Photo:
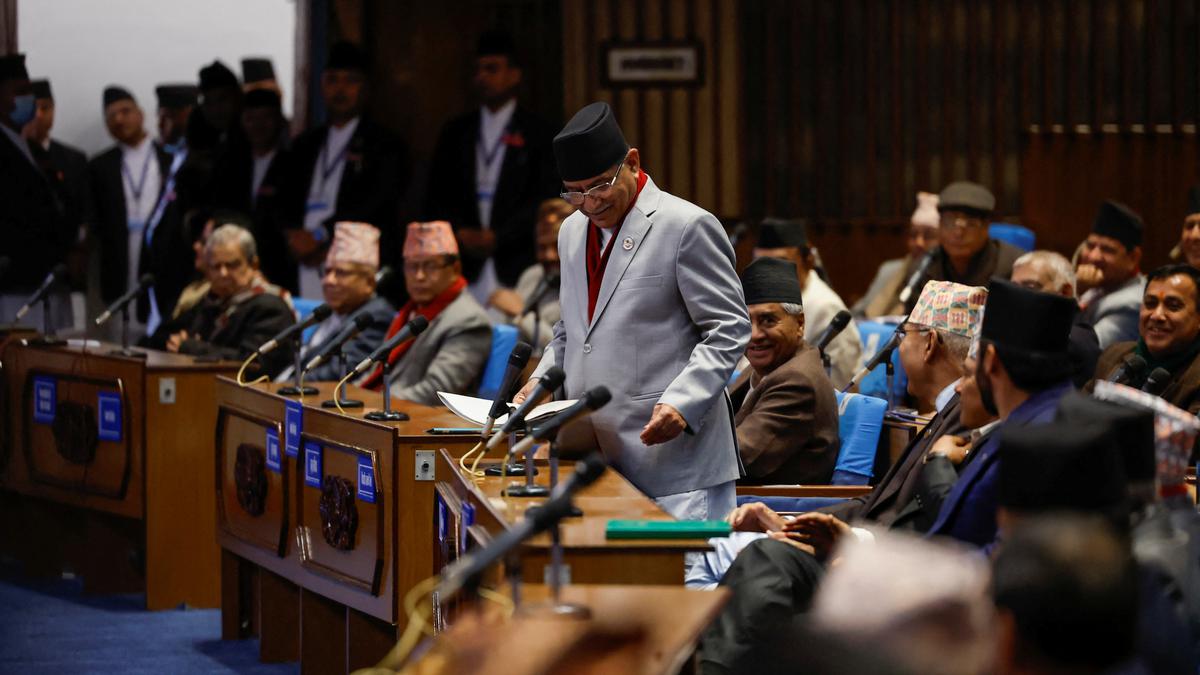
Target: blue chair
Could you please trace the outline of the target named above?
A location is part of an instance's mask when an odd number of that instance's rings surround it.
[[[880,348],[890,340],[896,328],[895,324],[872,321],[857,321],[862,350],[863,364],[873,358]],[[885,365],[880,365],[859,382],[859,393],[887,400],[886,371]],[[900,362],[898,348],[892,354],[894,373],[893,390],[894,400],[902,400],[907,390],[907,377]]]
[[[1034,250],[1036,241],[1036,234],[1028,228],[1015,224],[996,222],[989,225],[988,232],[990,238],[1008,243],[1027,252]]]
[[[503,324],[497,324],[492,327],[492,341],[490,353],[484,369],[478,393],[478,398],[489,399],[494,399],[502,383],[508,359],[518,340],[518,329],[514,326]]]
[[[860,394],[847,394],[837,393],[839,412],[839,435],[841,443],[831,483],[835,485],[866,485],[872,476],[875,457],[887,405],[885,400]],[[765,497],[753,495],[741,495],[736,499],[739,505],[754,501],[761,501],[774,510],[789,512],[808,511],[838,502],[841,498],[821,497]]]
[[[293,307],[296,313],[298,321],[302,321],[310,315],[316,307],[320,305],[324,301],[304,298],[293,296],[292,301]],[[307,344],[316,328],[316,326],[312,326],[305,330],[302,337],[303,341]]]

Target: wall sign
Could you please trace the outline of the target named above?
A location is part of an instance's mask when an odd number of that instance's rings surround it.
[[[601,46],[602,82],[606,87],[695,87],[703,85],[703,49],[700,41],[686,42],[608,42]]]

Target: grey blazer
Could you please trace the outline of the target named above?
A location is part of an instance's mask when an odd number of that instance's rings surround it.
[[[565,394],[572,399],[598,384],[609,387],[613,401],[586,419],[563,430],[559,440],[565,448],[600,447],[609,462],[646,494],[657,497],[709,487],[738,479],[741,472],[730,405],[724,388],[749,339],[750,327],[741,285],[734,268],[734,251],[719,221],[700,207],[666,193],[648,180],[614,241],[591,322],[587,316],[586,239],[588,218],[575,212],[561,225],[558,243],[562,274],[560,294],[562,316],[534,376],[557,364],[566,370]],[[670,404],[682,414],[690,429],[667,443],[646,447],[639,437],[656,403]]]
[[[465,289],[429,325],[414,341],[411,347],[393,367],[389,380],[392,395],[398,398],[432,406],[440,405],[436,392],[442,391],[472,395],[491,351],[492,329],[486,313]]]
[[[1104,350],[1117,342],[1135,341],[1139,339],[1139,323],[1140,309],[1146,277],[1139,274],[1115,290],[1092,301],[1081,314],[1082,318],[1093,326],[1099,341],[1100,350]]]

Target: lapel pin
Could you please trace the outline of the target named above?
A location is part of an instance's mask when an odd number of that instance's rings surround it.
[[[634,246],[634,241],[632,237],[625,237],[622,243],[623,250],[628,251],[632,250]]]

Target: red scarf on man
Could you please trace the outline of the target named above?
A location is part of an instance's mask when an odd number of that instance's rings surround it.
[[[588,288],[588,318],[590,323],[594,313],[608,260],[623,223],[636,203],[639,196],[648,179],[648,174],[639,170],[637,181],[637,189],[633,199],[627,208],[621,219],[613,229],[612,235],[602,253],[600,242],[600,228],[589,221],[587,235],[586,260]]]
[[[427,304],[418,306],[411,300],[402,307],[392,321],[386,334],[385,341],[398,333],[412,317],[414,311],[431,322],[450,304],[454,301],[467,286],[467,280],[460,275],[453,283]],[[394,365],[409,349],[415,340],[409,340],[395,347],[390,353],[387,360],[389,365]],[[375,390],[382,382],[383,367],[378,365],[375,370],[361,386]]]

